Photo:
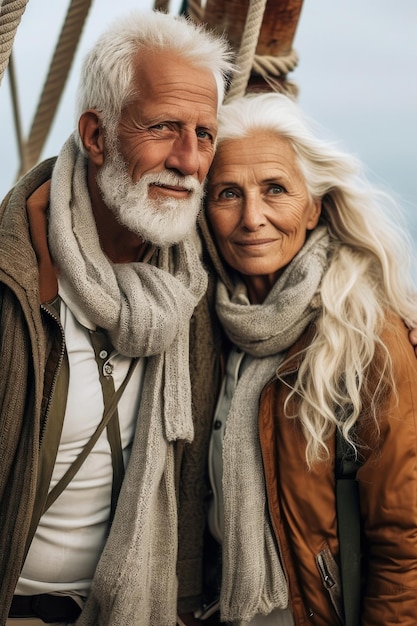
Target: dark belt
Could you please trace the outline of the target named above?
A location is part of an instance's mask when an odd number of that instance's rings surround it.
[[[44,594],[26,596],[14,595],[9,612],[9,618],[21,618],[36,617],[42,619],[45,623],[62,622],[66,622],[70,623],[75,621],[81,613],[81,609],[75,600],[71,597],[67,596]]]

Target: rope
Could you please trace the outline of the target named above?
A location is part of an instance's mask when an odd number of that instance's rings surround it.
[[[84,23],[88,13],[92,0],[72,0],[68,10],[50,66],[48,74],[31,127],[25,150],[27,161],[26,165],[28,169],[37,163],[51,126],[69,73]],[[21,171],[20,175],[25,172]]]
[[[18,98],[17,87],[14,66],[14,56],[12,51],[9,58],[8,72],[9,76],[13,110],[13,114],[15,125],[15,129],[20,161],[24,165],[25,163],[25,155],[21,121]]]
[[[28,0],[0,0],[0,86],[7,67],[17,29],[27,4]]]
[[[298,63],[298,55],[293,49],[288,56],[279,56],[255,55],[253,63],[253,70],[265,79],[271,75],[276,77],[285,75],[289,72],[294,70]]]
[[[262,77],[269,86],[272,91],[281,92],[297,97],[298,93],[298,88],[296,84],[286,80],[281,82],[278,77],[285,77],[287,73],[294,70],[298,63],[298,55],[293,49],[288,56],[263,56],[255,55],[253,63],[253,71]]]
[[[225,100],[229,100],[244,95],[249,80],[262,23],[267,0],[250,0],[245,26],[238,54],[238,71],[235,76]]]

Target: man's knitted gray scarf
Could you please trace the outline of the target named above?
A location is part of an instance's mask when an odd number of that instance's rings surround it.
[[[232,342],[253,357],[239,380],[229,412],[223,446],[223,469],[224,517],[223,562],[221,597],[221,616],[224,621],[236,622],[240,620],[248,621],[257,614],[268,614],[275,608],[285,609],[288,604],[288,589],[269,520],[258,430],[258,413],[261,390],[272,379],[287,350],[299,337],[308,324],[316,315],[320,305],[319,288],[323,274],[326,269],[329,237],[326,227],[320,226],[311,233],[304,246],[279,278],[262,305],[250,305],[240,282],[230,298],[223,283],[218,283],[216,307],[221,323]]]
[[[176,622],[176,595],[177,515],[174,470],[174,452],[172,442],[178,439],[190,441],[193,436],[189,371],[189,322],[194,309],[206,289],[207,279],[191,236],[181,244],[158,251],[158,267],[142,263],[112,264],[101,250],[86,184],[86,161],[71,136],[59,155],[52,177],[49,223],[49,243],[53,259],[59,268],[60,279],[76,298],[91,321],[108,331],[114,346],[124,355],[148,357],[134,443],[110,534],[96,570],[87,604],[77,623],[84,626],[103,625],[110,626],[173,626]]]

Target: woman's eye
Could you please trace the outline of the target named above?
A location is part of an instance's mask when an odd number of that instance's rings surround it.
[[[286,190],[280,185],[272,185],[269,190],[269,192],[273,195],[277,195],[281,194]]]
[[[224,189],[219,195],[220,198],[227,199],[235,198],[237,194],[231,189]]]

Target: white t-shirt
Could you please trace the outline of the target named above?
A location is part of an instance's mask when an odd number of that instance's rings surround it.
[[[113,473],[110,448],[105,429],[92,451],[69,485],[41,518],[15,591],[19,595],[59,592],[73,592],[83,595],[87,595],[96,566],[104,545],[108,528]],[[70,369],[68,396],[62,434],[51,482],[51,488],[55,485],[92,436],[102,418],[104,405],[97,364],[88,329],[94,329],[76,305],[60,287],[61,305],[60,317],[64,330]],[[143,380],[145,360],[141,358],[119,402],[118,409],[123,454],[126,466],[132,445]],[[122,382],[130,365],[131,359],[114,352],[106,357],[103,353],[103,365],[108,362],[113,368],[113,377],[116,390]]]

